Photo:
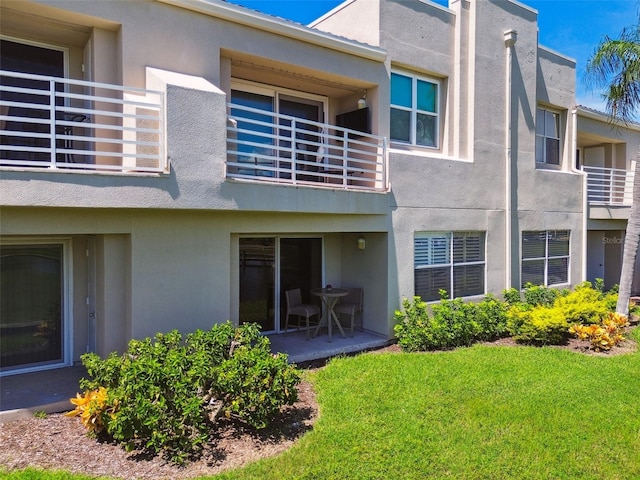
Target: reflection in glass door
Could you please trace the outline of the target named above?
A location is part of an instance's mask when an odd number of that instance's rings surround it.
[[[292,289],[300,288],[303,303],[319,303],[318,298],[310,295],[310,289],[321,287],[322,283],[322,240],[318,238],[281,238],[280,243],[280,325],[284,326],[286,314],[286,304],[285,291]]]
[[[239,323],[258,323],[262,328],[262,332],[280,332],[285,319],[286,309],[285,290],[300,288],[304,303],[317,302],[309,293],[310,289],[322,286],[322,238],[294,238],[262,237],[260,238],[241,238],[239,244]]]
[[[239,290],[239,323],[258,323],[262,328],[262,332],[275,330],[274,315],[275,311],[274,304],[276,251],[275,246],[275,238],[241,238],[239,245],[239,277],[240,281]]]
[[[4,245],[0,250],[0,364],[1,370],[63,362],[63,246],[59,245]]]

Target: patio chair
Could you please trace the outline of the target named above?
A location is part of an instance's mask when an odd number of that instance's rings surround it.
[[[350,319],[351,338],[354,336],[354,326],[356,322],[356,317],[360,316],[360,331],[363,331],[362,313],[363,309],[363,289],[358,287],[354,288],[344,288],[350,292],[345,296],[340,298],[340,302],[334,306],[334,311],[339,318],[342,319],[342,315],[348,315]]]
[[[285,292],[287,308],[285,323],[285,334],[287,333],[289,326],[289,316],[298,316],[297,328],[298,332],[300,329],[302,316],[306,319],[306,339],[309,340],[310,330],[310,317],[317,315],[319,322],[320,310],[319,306],[312,304],[306,304],[302,303],[301,291],[298,287],[298,289],[289,290]]]

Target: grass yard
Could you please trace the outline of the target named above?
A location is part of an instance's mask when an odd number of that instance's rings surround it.
[[[476,346],[448,352],[407,354],[368,354],[332,360],[326,367],[310,375],[318,393],[320,416],[312,431],[305,435],[294,448],[283,454],[216,477],[220,479],[478,479],[640,479],[640,353],[615,356],[588,356],[556,348]],[[10,479],[50,478],[78,479],[87,477],[65,475],[49,477],[27,472],[7,474]]]
[[[322,413],[315,427],[294,449],[279,457],[262,461],[244,469],[215,477],[227,479],[444,479],[631,479],[640,477],[640,353],[607,358],[587,356],[554,348],[478,346],[444,353],[364,355],[336,360],[314,375]]]

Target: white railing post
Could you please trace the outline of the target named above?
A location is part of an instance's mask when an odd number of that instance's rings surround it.
[[[387,192],[390,188],[388,176],[389,168],[389,163],[387,151],[387,143],[386,137],[382,139],[382,153],[383,175],[383,187]]]
[[[348,184],[347,175],[348,161],[349,141],[349,134],[345,132],[345,141],[343,150],[342,161],[342,166],[341,170],[342,174],[342,185],[346,187]]]
[[[49,83],[49,107],[50,129],[50,168],[56,168],[56,154],[57,156],[56,133],[57,126],[56,124],[57,120],[56,115],[56,109],[55,80],[50,78]]]
[[[292,118],[291,123],[290,141],[291,149],[290,156],[291,154],[291,166],[292,172],[291,174],[294,185],[297,181],[297,149],[295,141],[296,137],[296,120]]]

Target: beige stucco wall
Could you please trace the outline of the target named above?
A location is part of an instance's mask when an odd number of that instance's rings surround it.
[[[384,282],[377,280],[386,276],[386,221],[384,216],[351,218],[349,224],[358,226],[357,232],[345,233],[345,222],[339,216],[302,214],[282,215],[271,213],[237,213],[184,211],[179,214],[159,211],[96,209],[31,209],[3,207],[2,230],[4,238],[37,238],[44,235],[73,239],[73,258],[74,300],[72,314],[74,329],[74,360],[78,360],[87,343],[87,307],[83,304],[88,294],[85,250],[88,236],[96,239],[97,331],[97,352],[104,355],[113,350],[122,351],[130,338],[142,338],[176,328],[185,333],[230,320],[237,323],[237,281],[238,269],[237,242],[240,235],[255,235],[312,236],[322,238],[325,256],[325,283],[363,286],[365,293],[365,329],[388,335],[388,321]],[[367,247],[364,251],[356,250],[356,238],[361,235],[367,238]]]
[[[380,2],[377,0],[370,0],[365,3],[354,0],[349,0],[343,2],[334,9],[312,22],[310,26],[319,30],[333,33],[354,40],[376,46],[380,46],[380,21],[381,15]]]
[[[238,239],[243,235],[311,235],[323,238],[325,283],[364,286],[365,328],[389,336],[393,335],[393,313],[402,298],[413,296],[413,242],[416,231],[485,231],[487,292],[499,293],[508,285],[519,285],[520,233],[525,230],[571,229],[571,283],[583,277],[583,177],[572,170],[572,146],[575,61],[537,45],[537,12],[517,2],[492,0],[452,1],[450,10],[427,1],[353,0],[318,22],[318,28],[378,46],[385,54],[372,59],[159,2],[80,2],[45,0],[28,4],[81,29],[79,37],[49,36],[73,47],[72,71],[79,76],[80,53],[91,41],[91,79],[162,90],[166,93],[167,149],[171,170],[165,175],[46,172],[38,169],[2,171],[0,194],[2,236],[60,235],[74,238],[74,295],[81,296],[87,275],[81,253],[91,238],[96,240],[97,337],[99,353],[123,349],[127,340],[178,327],[184,332],[229,320],[238,321]],[[442,80],[441,141],[438,149],[407,149],[393,143],[389,154],[391,193],[365,193],[225,180],[227,104],[233,72],[252,80],[280,78],[284,86],[329,95],[329,120],[352,107],[365,89],[372,112],[373,131],[389,137],[389,74],[397,68]],[[538,103],[563,111],[563,164],[561,169],[545,170],[535,165],[535,116]],[[74,350],[79,353],[87,333],[85,308],[77,297],[74,301]],[[504,34],[508,29],[517,31],[510,74],[511,84],[507,84],[508,55]],[[355,249],[358,236],[366,236],[367,250]],[[24,3],[8,1],[9,8],[26,11]],[[593,134],[604,136],[601,125],[593,125]]]
[[[393,236],[390,268],[399,270],[390,274],[390,303],[413,293],[413,241],[415,232],[480,230],[487,232],[487,292],[498,293],[508,285],[519,286],[520,262],[520,233],[526,230],[571,229],[571,282],[580,281],[583,275],[583,180],[580,174],[572,172],[571,138],[573,125],[570,113],[574,103],[575,79],[575,61],[538,46],[536,11],[516,2],[492,1],[451,2],[451,10],[426,2],[381,1],[381,46],[389,53],[388,68],[405,70],[442,79],[443,99],[441,149],[396,148],[391,142],[390,160],[393,206],[391,211]],[[535,167],[535,115],[538,102],[563,111],[562,169],[551,171]],[[348,24],[347,16],[338,8],[329,19],[318,22],[321,28],[335,27],[331,31],[344,34]],[[508,55],[504,33],[509,30],[517,31],[517,40],[512,51],[510,85],[506,84]],[[507,95],[511,98],[511,131],[506,131]],[[507,199],[507,150],[510,146],[510,195]],[[359,7],[364,11],[368,4],[362,0]]]

